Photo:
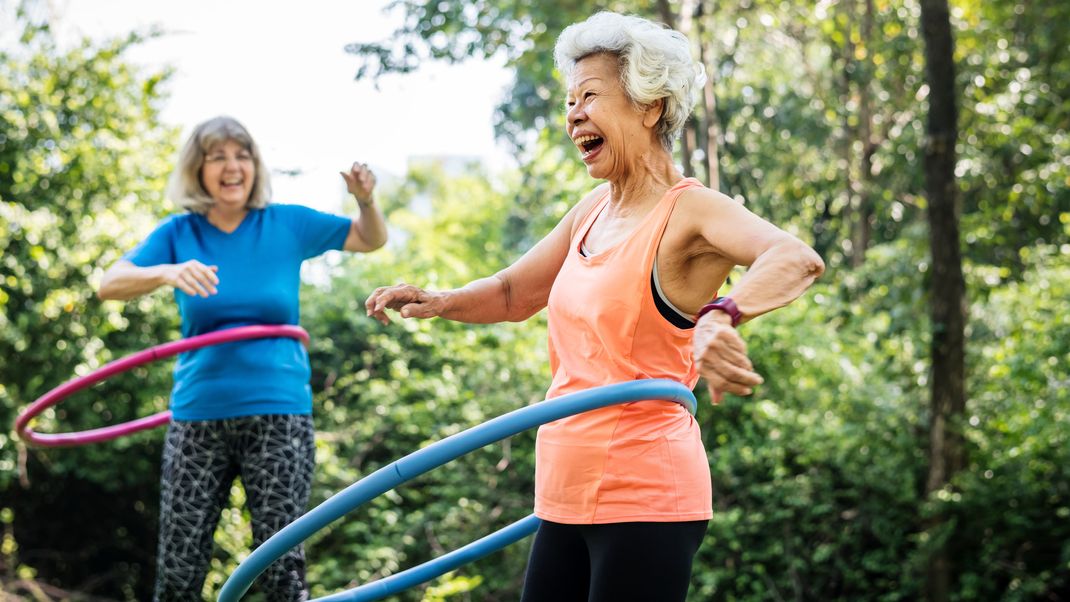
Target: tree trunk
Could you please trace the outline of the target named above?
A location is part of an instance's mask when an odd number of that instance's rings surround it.
[[[701,0],[695,20],[695,28],[698,41],[699,61],[707,68],[707,77],[703,89],[703,112],[702,123],[705,134],[706,147],[705,152],[705,159],[707,170],[707,186],[714,190],[720,190],[719,171],[719,147],[720,133],[716,110],[715,80],[717,72],[713,63],[716,59],[712,43],[706,40],[703,19],[709,17],[713,11],[707,8],[707,1]]]
[[[961,428],[965,405],[964,364],[965,294],[960,245],[958,197],[954,173],[956,160],[957,116],[953,39],[947,0],[921,0],[922,31],[925,44],[926,74],[929,91],[929,109],[924,157],[932,263],[930,291],[931,343],[932,368],[931,373],[930,463],[926,489],[929,494],[942,489],[964,465],[964,451]],[[927,576],[927,598],[935,602],[943,602],[949,599],[954,579],[954,569],[948,549],[951,537],[934,553]],[[939,527],[944,519],[938,515],[931,527]]]
[[[851,113],[849,108],[853,103],[854,86],[852,80],[852,71],[856,68],[854,64],[855,48],[853,37],[855,14],[854,0],[838,4],[844,15],[842,69],[840,74],[841,92],[843,137],[841,146],[844,181],[845,201],[842,212],[842,220],[845,227],[846,246],[851,266],[857,266],[860,262],[856,261],[859,251],[855,246],[855,235],[858,218],[858,185],[855,172],[854,152],[855,128],[852,124]]]
[[[668,0],[658,0],[657,4],[660,17],[664,23],[679,31],[691,40],[691,29],[692,17],[694,9],[693,0],[685,0],[681,3],[680,14],[678,18],[673,13]],[[695,131],[696,123],[693,116],[685,122],[683,132],[681,136],[681,162],[684,177],[694,177],[695,173],[692,159],[695,146]]]
[[[721,137],[718,118],[716,112],[716,97],[714,87],[715,81],[712,73],[707,76],[703,89],[704,111],[704,117],[706,129],[706,150],[705,155],[708,177],[707,185],[714,190],[720,190],[719,165],[719,144]],[[714,53],[709,45],[700,40],[700,60],[707,65],[707,57],[711,57]]]
[[[862,19],[860,40],[866,55],[859,66],[857,79],[859,116],[859,138],[862,148],[856,194],[857,203],[852,240],[852,265],[857,268],[864,264],[866,251],[871,244],[874,215],[874,180],[872,159],[876,149],[873,133],[873,100],[870,87],[874,74],[872,36],[874,16],[873,0],[866,0]]]

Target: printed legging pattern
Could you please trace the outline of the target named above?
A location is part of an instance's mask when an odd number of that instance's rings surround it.
[[[314,436],[311,417],[306,415],[262,415],[219,420],[175,422],[170,425],[164,447],[161,486],[161,503],[155,600],[160,602],[201,600],[201,592],[212,553],[213,535],[235,477],[240,476],[245,490],[247,507],[251,515],[254,546],[258,546],[281,528],[301,515],[307,507],[314,464]],[[299,545],[269,567],[256,585],[272,601],[293,601],[307,599],[304,551]]]

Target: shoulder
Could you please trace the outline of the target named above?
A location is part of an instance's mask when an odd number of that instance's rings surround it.
[[[155,229],[156,232],[169,233],[179,233],[189,229],[196,221],[199,216],[193,213],[185,212],[187,213],[173,214],[169,215],[160,220]]]
[[[307,206],[292,204],[272,203],[259,210],[262,216],[259,222],[262,228],[273,229],[282,228],[297,231],[303,228],[308,222],[312,221],[319,212]]]
[[[263,211],[265,215],[276,216],[299,216],[311,211],[315,211],[310,208],[305,206],[293,204],[279,203],[270,203],[258,211]]]
[[[734,198],[705,186],[697,186],[688,189],[681,194],[674,211],[673,219],[680,223],[689,224],[692,228],[703,229],[713,224],[719,224],[726,227],[732,227],[737,224],[749,222],[757,217],[744,205],[742,199]]]
[[[694,186],[684,191],[679,198],[678,205],[681,210],[687,211],[708,212],[741,207],[742,202],[705,186]]]
[[[277,203],[272,203],[261,209],[268,216],[277,217],[289,220],[305,220],[326,217],[338,217],[334,214],[321,211],[304,205]]]

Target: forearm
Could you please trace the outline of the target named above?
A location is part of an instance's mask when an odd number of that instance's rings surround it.
[[[165,271],[169,266],[164,265],[141,267],[131,264],[112,267],[106,272],[101,280],[97,293],[102,300],[128,300],[149,293],[162,286],[166,285]]]
[[[824,263],[815,251],[793,237],[770,248],[757,258],[740,281],[732,289],[729,295],[735,302],[745,321],[789,304],[805,292],[824,271]]]
[[[387,228],[384,216],[376,203],[372,200],[365,203],[357,201],[360,213],[354,224],[361,238],[372,250],[382,247],[387,242]]]
[[[499,273],[493,276],[473,281],[461,288],[441,293],[446,296],[444,304],[445,309],[440,315],[444,318],[460,322],[475,323],[519,322],[529,318],[540,310],[544,304],[538,304],[529,299],[520,299],[515,295],[508,278]]]

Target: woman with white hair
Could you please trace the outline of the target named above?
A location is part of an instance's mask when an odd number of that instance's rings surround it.
[[[748,396],[760,382],[735,326],[794,301],[824,271],[823,261],[809,246],[746,210],[740,203],[681,174],[673,162],[672,147],[689,114],[703,80],[703,69],[693,61],[684,35],[641,18],[604,12],[566,28],[557,41],[555,60],[567,82],[566,129],[591,177],[605,181],[581,199],[549,234],[510,267],[453,291],[429,291],[405,284],[377,289],[365,303],[369,314],[387,324],[387,307],[407,318],[437,317],[472,323],[525,320],[547,306],[552,379],[547,398],[613,383],[665,377],[691,386],[705,376],[714,403],[726,392]],[[710,469],[696,420],[682,407],[659,401],[644,401],[591,411],[541,426],[537,437],[535,512],[543,521],[534,541],[525,582],[523,601],[684,601],[693,560],[713,511]],[[751,267],[726,297],[716,294],[736,265]]]
[[[187,213],[167,217],[146,239],[105,272],[97,292],[102,299],[127,300],[171,286],[181,313],[183,337],[252,324],[298,324],[299,271],[303,261],[332,249],[369,253],[385,244],[387,234],[384,219],[373,198],[375,177],[365,164],[355,163],[341,174],[358,203],[360,216],[353,218],[324,213],[298,205],[270,204],[269,175],[253,138],[237,120],[220,116],[198,125],[182,149],[168,193]],[[155,601],[199,601],[212,552],[213,535],[235,476],[241,476],[252,521],[254,543],[258,545],[303,513],[309,497],[314,460],[309,361],[306,349],[297,340],[283,338],[240,341],[184,353],[177,362],[171,401],[172,417],[163,452]],[[307,599],[304,552],[299,546],[268,568],[261,584],[269,600],[290,601]]]

